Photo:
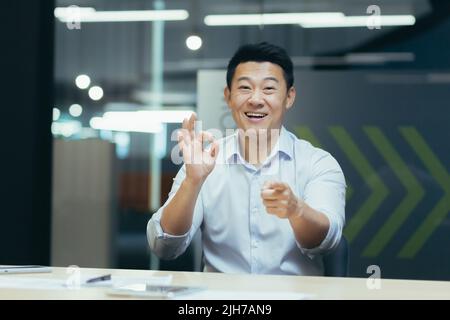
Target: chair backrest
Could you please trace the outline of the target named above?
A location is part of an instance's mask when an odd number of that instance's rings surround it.
[[[348,277],[348,245],[347,241],[343,235],[339,244],[336,249],[324,256],[323,260],[324,262],[324,275],[332,277]]]

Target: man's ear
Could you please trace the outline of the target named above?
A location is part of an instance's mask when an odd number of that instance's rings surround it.
[[[228,108],[229,106],[230,94],[230,90],[227,85],[226,87],[225,85],[224,92],[224,97],[226,104],[227,102]]]
[[[295,100],[296,94],[296,90],[294,86],[293,86],[288,90],[287,95],[286,109],[290,109],[293,105]]]

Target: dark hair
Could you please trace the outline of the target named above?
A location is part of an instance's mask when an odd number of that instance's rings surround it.
[[[233,56],[229,62],[227,70],[226,81],[227,79],[227,85],[231,90],[231,83],[237,66],[241,63],[252,61],[255,62],[270,62],[279,65],[283,70],[285,80],[287,85],[287,89],[291,88],[294,82],[293,69],[293,64],[291,59],[287,53],[283,48],[264,42],[256,44],[247,44],[240,47]]]

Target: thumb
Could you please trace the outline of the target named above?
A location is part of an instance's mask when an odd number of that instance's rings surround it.
[[[217,141],[213,141],[211,145],[210,153],[211,157],[215,160],[217,158],[219,151],[219,143],[218,145]]]

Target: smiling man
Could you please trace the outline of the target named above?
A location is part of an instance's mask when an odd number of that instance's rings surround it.
[[[199,227],[202,232],[205,271],[235,273],[287,274],[296,275],[324,275],[322,255],[339,244],[345,220],[345,178],[339,165],[330,154],[296,137],[282,126],[285,113],[293,106],[295,95],[292,61],[283,48],[266,43],[241,46],[230,61],[227,70],[227,84],[223,94],[238,128],[235,133],[217,141],[207,132],[196,133],[194,129],[196,118],[195,114],[183,122],[183,129],[179,134],[179,147],[183,155],[184,165],[177,174],[167,201],[151,218],[147,227],[147,235],[150,247],[156,255],[164,259],[174,259],[185,251]],[[210,141],[210,148],[204,148],[204,141]]]

